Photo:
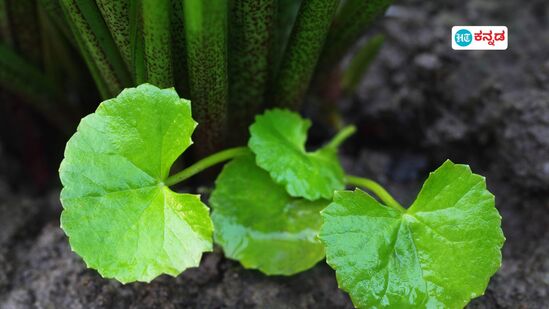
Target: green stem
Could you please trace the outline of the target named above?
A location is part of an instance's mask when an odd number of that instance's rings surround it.
[[[246,147],[238,147],[234,148],[231,148],[218,152],[207,157],[199,161],[185,169],[167,178],[165,182],[166,186],[171,186],[176,184],[191,177],[208,168],[221,162],[229,160],[239,156],[245,155],[249,153],[249,149]]]
[[[349,185],[359,186],[365,188],[369,190],[378,196],[381,200],[383,202],[388,206],[393,208],[401,212],[406,212],[406,209],[401,206],[380,184],[370,179],[350,175],[346,175],[346,183]]]
[[[340,131],[334,137],[327,145],[326,147],[333,148],[337,148],[347,139],[356,132],[356,128],[354,125],[350,125],[345,127]]]

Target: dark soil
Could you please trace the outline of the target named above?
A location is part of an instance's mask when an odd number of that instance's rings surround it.
[[[503,217],[503,227],[507,240],[503,250],[504,264],[492,279],[485,295],[473,301],[469,308],[547,308],[549,303],[549,5],[546,0],[514,1],[491,0],[435,1],[403,0],[390,10],[390,16],[377,28],[387,34],[386,44],[357,93],[340,104],[346,120],[359,125],[359,134],[347,143],[343,152],[343,162],[349,171],[379,180],[405,205],[413,200],[427,174],[447,158],[471,165],[474,171],[487,176],[489,189],[495,194],[497,206]],[[0,308],[343,308],[353,307],[347,295],[338,290],[333,271],[323,262],[307,272],[291,277],[267,277],[258,272],[244,269],[236,262],[225,259],[219,249],[204,256],[201,266],[175,278],[163,276],[148,284],[123,285],[100,277],[95,271],[86,269],[80,258],[71,252],[58,221],[60,210],[57,188],[48,194],[30,197],[16,176],[26,163],[6,153],[0,144]],[[450,50],[450,26],[461,24],[480,25],[507,25],[510,31],[509,51],[457,52]]]

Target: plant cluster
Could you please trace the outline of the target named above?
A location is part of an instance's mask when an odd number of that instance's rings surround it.
[[[291,110],[298,110],[307,92],[320,94],[320,109],[327,115],[340,92],[352,91],[383,43],[383,37],[375,36],[360,48],[345,71],[339,71],[338,63],[374,20],[385,12],[392,0],[52,0],[0,0],[0,86],[31,106],[64,132],[73,133],[72,124],[87,110],[81,103],[92,96],[88,84],[92,79],[104,102],[91,114],[82,119],[77,130],[67,144],[59,172],[63,187],[61,224],[74,251],[103,276],[124,282],[149,281],[162,274],[177,275],[188,268],[198,266],[203,252],[211,251],[214,242],[223,248],[226,256],[269,275],[291,275],[308,269],[324,258],[335,270],[340,287],[349,293],[356,307],[401,307],[460,308],[484,291],[489,279],[500,266],[503,237],[493,195],[486,189],[485,180],[465,166],[448,161],[430,175],[412,206],[404,209],[382,186],[369,179],[346,174],[338,159],[338,146],[355,131],[353,126],[343,127],[336,114],[332,125],[342,130],[323,147],[310,152],[305,146],[310,122]],[[212,212],[196,194],[175,192],[170,188],[212,166],[227,161],[208,201]],[[191,146],[194,132],[198,157],[204,157],[178,173],[171,173],[173,163]],[[345,186],[359,186],[375,194],[377,199],[360,189],[346,191]],[[215,152],[227,144],[241,145],[249,137],[247,145]]]
[[[354,132],[354,126],[346,127],[324,146],[314,151],[308,151],[305,146],[311,122],[288,110],[274,109],[256,117],[249,129],[250,137],[247,146],[227,149],[202,159],[182,171],[169,175],[172,164],[192,144],[191,137],[197,125],[191,115],[191,102],[180,98],[174,89],[162,89],[145,83],[137,88],[126,89],[115,98],[102,102],[94,113],[82,119],[77,131],[68,142],[60,170],[63,210],[61,224],[70,241],[72,249],[81,256],[89,267],[97,269],[102,276],[124,282],[149,281],[161,274],[177,275],[189,267],[198,266],[203,252],[212,251],[213,240],[222,247],[226,256],[239,261],[244,267],[258,270],[269,275],[291,275],[308,269],[324,258],[335,271],[340,287],[348,292],[357,307],[395,307],[462,308],[473,298],[483,294],[490,278],[501,265],[501,249],[504,239],[500,226],[501,218],[494,205],[494,197],[486,188],[484,178],[471,172],[468,166],[447,161],[429,176],[413,204],[405,210],[377,183],[368,179],[345,174],[337,156],[339,145]],[[198,195],[174,192],[170,188],[211,166],[229,160],[218,177],[209,200],[212,214]],[[345,191],[345,185],[360,186],[374,193],[380,201],[360,189]]]
[[[370,24],[387,9],[392,0],[214,0],[205,2],[201,0],[0,0],[0,86],[30,105],[66,133],[72,133],[76,119],[87,113],[87,104],[95,107],[97,101],[89,84],[93,81],[103,100],[115,97],[123,89],[147,82],[162,88],[174,87],[180,96],[193,101],[193,116],[202,124],[195,135],[201,155],[207,154],[228,144],[241,144],[247,139],[247,128],[256,114],[269,107],[299,109],[308,90],[313,93],[329,88],[339,88],[340,78],[332,79],[343,56],[359,39]],[[345,87],[352,87],[365,71],[368,63],[379,47],[379,38],[365,45],[357,60],[342,77]]]

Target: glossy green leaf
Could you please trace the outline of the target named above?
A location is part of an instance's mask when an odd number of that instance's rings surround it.
[[[298,114],[286,110],[274,109],[256,117],[256,121],[250,128],[251,137],[249,141],[249,146],[256,155],[257,165],[269,172],[272,178],[278,183],[285,186],[288,193],[292,196],[305,198],[309,200],[315,200],[320,198],[331,199],[334,191],[344,189],[344,174],[337,157],[337,149],[330,147],[325,147],[313,152],[306,152],[305,145],[307,137],[307,132],[311,124],[309,120],[302,119]]]
[[[293,198],[286,193],[283,187],[273,182],[268,173],[256,166],[252,155],[247,155],[236,159],[226,165],[216,181],[216,187],[210,199],[213,210],[212,217],[215,228],[215,239],[223,248],[226,256],[240,261],[244,267],[257,269],[269,275],[291,275],[313,267],[317,262],[324,258],[324,249],[317,237],[321,222],[320,212],[329,202],[325,200],[311,202],[301,199]]]
[[[413,205],[407,211],[399,211],[381,204],[361,190],[336,192],[333,203],[322,212],[324,223],[319,236],[326,247],[327,261],[335,270],[340,287],[350,293],[353,303],[359,308],[463,308],[471,299],[483,294],[490,278],[501,265],[501,249],[504,239],[500,225],[501,217],[494,205],[494,197],[486,188],[484,177],[472,173],[468,166],[447,161],[429,177]]]
[[[185,269],[199,264],[202,252],[212,250],[212,225],[207,208],[196,195],[174,193],[164,183],[172,164],[191,143],[191,135],[197,123],[192,119],[190,103],[179,98],[174,89],[162,90],[146,84],[138,87],[124,90],[117,98],[102,102],[95,113],[89,115],[82,120],[77,131],[68,142],[60,169],[60,177],[64,187],[61,194],[61,200],[64,208],[61,219],[62,227],[69,238],[72,249],[80,255],[89,267],[96,269],[106,278],[115,278],[121,282],[148,281],[163,273],[175,276]]]

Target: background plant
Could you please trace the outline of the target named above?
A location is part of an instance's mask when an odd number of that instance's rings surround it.
[[[37,111],[53,125],[65,132],[71,132],[77,119],[94,108],[98,99],[89,85],[91,78],[102,99],[113,98],[124,88],[148,82],[161,87],[175,86],[180,96],[193,100],[194,115],[201,124],[196,134],[201,153],[207,153],[224,145],[241,143],[246,140],[248,126],[256,113],[267,107],[281,106],[299,110],[308,91],[313,92],[328,80],[336,87],[340,83],[332,78],[340,60],[362,35],[375,18],[383,14],[391,0],[360,1],[314,0],[214,0],[207,3],[199,0],[32,0],[26,1],[0,0],[0,85]],[[355,75],[361,76],[366,66],[354,67]]]

